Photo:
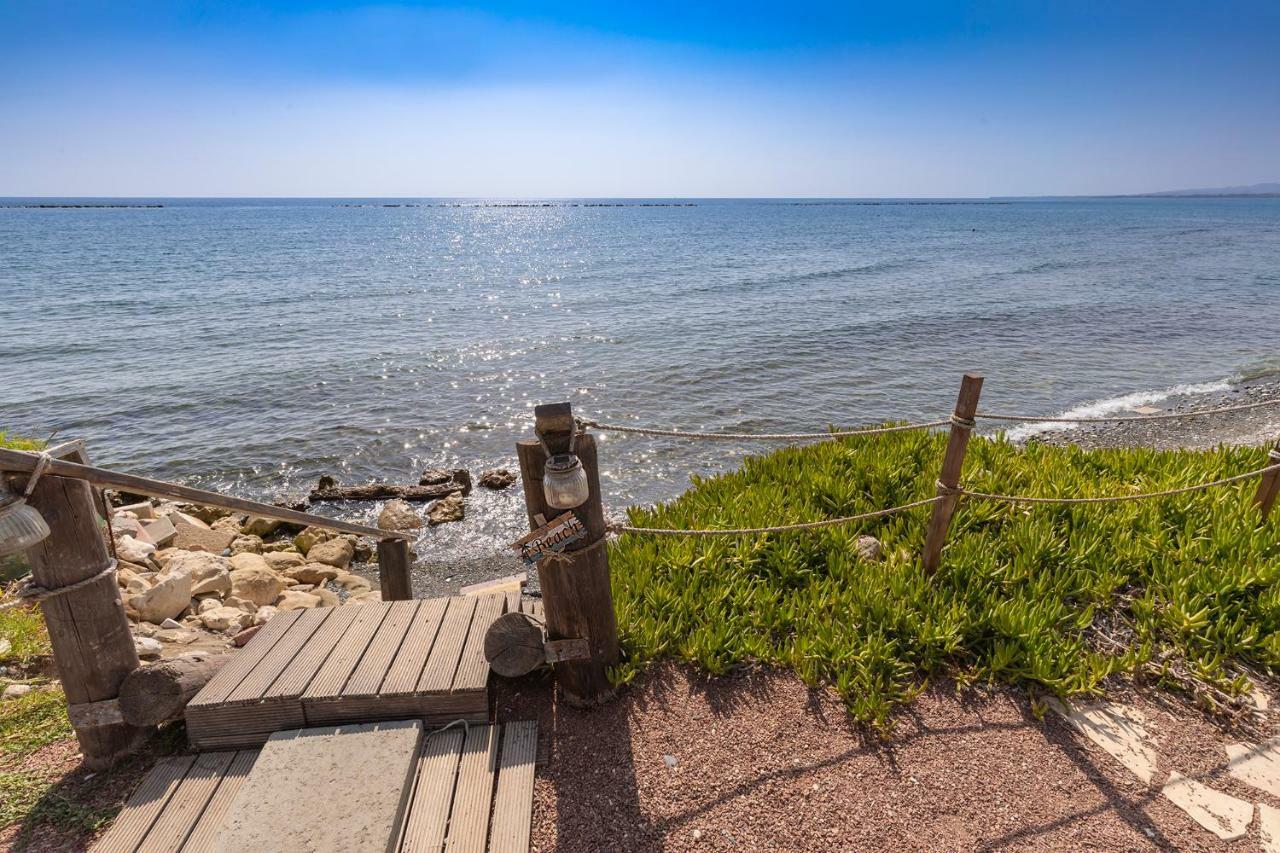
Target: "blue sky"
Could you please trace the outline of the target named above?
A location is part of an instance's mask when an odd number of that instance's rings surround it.
[[[59,0],[0,0],[0,195],[218,196],[960,196],[1119,193],[1280,180],[1280,2],[1094,2],[694,3],[504,3],[457,5],[270,2],[246,3],[88,3]]]

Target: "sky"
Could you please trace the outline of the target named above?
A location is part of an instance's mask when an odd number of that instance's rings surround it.
[[[406,3],[0,0],[0,196],[681,197],[948,197],[1130,193],[1280,180],[1280,1],[1093,0],[910,1],[837,3],[557,2],[439,5]]]

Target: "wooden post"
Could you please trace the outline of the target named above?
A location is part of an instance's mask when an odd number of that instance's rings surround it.
[[[569,545],[563,555],[545,557],[538,565],[548,640],[587,639],[590,649],[590,658],[557,663],[556,670],[566,702],[579,707],[593,706],[612,699],[614,692],[605,671],[620,659],[605,536],[605,521],[600,489],[596,442],[592,434],[579,433],[574,449],[588,477],[590,495],[585,504],[572,510],[587,530],[585,538]],[[565,512],[546,505],[542,484],[546,455],[538,440],[521,440],[516,445],[531,530]],[[563,449],[555,444],[567,440],[572,415],[568,403],[536,407],[536,429],[556,452]]]
[[[1266,520],[1280,492],[1280,470],[1262,474],[1254,500],[1259,507],[1262,519]],[[1280,440],[1269,453],[1268,465],[1280,464]]]
[[[923,555],[923,565],[926,572],[932,573],[937,570],[951,519],[960,496],[954,491],[959,485],[963,463],[984,378],[977,373],[965,373],[953,414],[950,435],[938,483],[938,494],[944,498],[933,505],[933,510],[927,531]]]
[[[123,680],[140,665],[114,573],[110,573],[82,588],[44,600],[41,604],[57,668],[68,703],[74,711],[78,707],[117,698]],[[84,481],[46,475],[39,480],[28,502],[43,515],[52,535],[27,551],[34,584],[54,590],[94,576],[110,563],[90,485]],[[95,724],[85,721],[85,715],[71,714],[73,720],[82,719],[75,729],[86,767],[106,768],[138,746],[149,730],[118,722]]]
[[[410,570],[409,547],[407,541],[400,539],[380,539],[377,544],[379,575],[382,601],[409,600],[413,598]]]

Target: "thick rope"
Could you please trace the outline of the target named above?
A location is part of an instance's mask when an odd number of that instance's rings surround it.
[[[613,523],[607,526],[608,532],[672,536],[738,536],[808,530],[831,527],[881,517],[936,503],[944,499],[944,496],[936,496],[899,506],[857,515],[810,522],[755,528],[721,529],[673,529],[634,527],[629,525]]]
[[[1222,414],[1280,405],[1280,398],[1270,400],[1213,409],[1145,415],[1077,417],[1049,417],[1018,415],[994,412],[979,412],[974,416],[980,419],[1040,423],[1096,423],[1169,420]]]
[[[948,425],[951,420],[940,420],[887,427],[813,433],[711,433],[624,426],[579,418],[579,427],[589,427],[609,431],[642,435],[715,440],[750,440],[783,441],[816,439],[823,440],[845,437],[873,435],[925,429]]]
[[[37,585],[28,580],[23,583],[15,593],[17,599],[0,605],[0,610],[5,610],[32,603],[37,603],[73,592],[91,585],[105,577],[114,574],[117,568],[117,563],[115,559],[111,559],[103,569],[89,577],[65,586],[53,588],[48,588]]]
[[[1080,498],[1063,498],[1019,496],[976,492],[965,489],[961,490],[964,495],[978,499],[1014,503],[1067,504],[1086,504],[1124,502],[1160,498],[1195,492],[1256,477],[1280,470],[1280,464],[1273,464],[1263,468],[1211,482],[1185,487],[1132,495]]]

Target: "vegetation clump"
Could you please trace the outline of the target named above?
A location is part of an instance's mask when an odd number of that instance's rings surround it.
[[[808,684],[834,687],[856,719],[884,728],[895,705],[906,702],[935,676],[1030,686],[1060,695],[1101,693],[1105,678],[1117,673],[1143,674],[1191,691],[1210,703],[1248,691],[1246,668],[1269,670],[1280,663],[1280,525],[1262,523],[1251,499],[1258,482],[1253,479],[1204,491],[1153,500],[1088,505],[1020,505],[961,499],[938,573],[929,577],[918,561],[930,508],[823,530],[738,537],[663,537],[629,534],[611,548],[614,594],[626,659],[613,675],[620,683],[632,679],[647,662],[664,657],[688,661],[717,674],[752,662],[791,668]],[[629,512],[635,526],[670,528],[756,527],[850,515],[903,504],[933,495],[946,434],[905,432],[870,438],[842,439],[748,458],[740,470],[709,479],[694,478],[692,488],[674,502]],[[1224,447],[1213,451],[1085,450],[974,437],[966,460],[963,485],[975,491],[1036,496],[1084,497],[1134,494],[1192,485],[1265,466],[1265,449]],[[885,546],[880,560],[860,559],[856,539],[870,533]]]

